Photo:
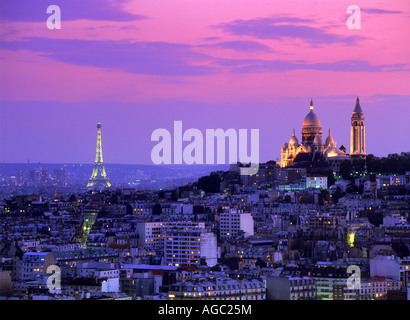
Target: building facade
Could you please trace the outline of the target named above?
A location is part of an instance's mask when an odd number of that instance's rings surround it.
[[[41,279],[47,275],[47,268],[55,263],[54,257],[52,253],[48,252],[28,252],[23,255],[21,263],[19,275],[18,275],[20,280],[32,280]]]
[[[142,222],[137,224],[136,229],[138,237],[138,246],[141,247],[155,248],[156,247],[161,247],[164,245],[165,225],[161,222]]]
[[[188,221],[187,222],[169,223],[166,224],[165,238],[164,243],[164,260],[166,265],[173,266],[190,266],[194,265],[198,266],[203,263],[211,267],[217,264],[218,251],[216,235],[205,228],[203,223],[196,223]]]
[[[239,236],[241,232],[243,233],[245,238],[254,235],[254,223],[252,215],[249,213],[243,213],[239,211],[232,211],[228,212],[221,213],[220,218],[220,239],[231,239]]]
[[[351,146],[349,156],[345,151],[344,147],[337,148],[330,129],[327,138],[323,142],[322,131],[322,126],[319,118],[314,111],[314,106],[312,100],[310,103],[310,110],[304,119],[302,126],[302,139],[300,144],[294,130],[289,142],[284,144],[281,148],[281,156],[280,165],[282,168],[291,166],[299,162],[308,162],[327,161],[332,169],[337,170],[340,168],[340,164],[345,160],[351,160],[352,157],[365,157],[365,128],[364,115],[359,102],[358,97],[351,118],[351,137],[350,142]]]
[[[255,279],[250,280],[244,279],[217,278],[215,279],[205,279],[202,281],[193,281],[179,282],[171,285],[168,295],[169,300],[266,300],[266,289],[263,281]]]

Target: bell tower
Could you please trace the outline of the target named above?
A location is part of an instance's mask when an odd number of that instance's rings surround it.
[[[359,98],[357,97],[355,106],[352,114],[351,121],[351,128],[350,151],[350,155],[355,156],[366,157],[365,146],[365,121],[364,117],[363,112],[360,105]]]

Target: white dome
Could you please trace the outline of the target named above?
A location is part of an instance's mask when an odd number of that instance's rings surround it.
[[[322,138],[318,135],[316,135],[313,142],[313,145],[322,145],[323,143]]]
[[[335,147],[330,147],[326,149],[326,153],[327,157],[346,156],[346,154],[341,150]]]
[[[326,139],[325,141],[325,145],[331,147],[336,147],[335,141],[334,140],[332,136],[331,135],[331,131],[329,128],[329,135]]]
[[[311,100],[310,107],[310,111],[306,116],[303,122],[303,127],[321,127],[321,124],[319,119],[318,116],[314,113],[313,108],[313,103]]]
[[[293,134],[289,141],[289,145],[296,145],[300,144],[298,142],[298,140],[295,135],[295,130],[293,130]]]

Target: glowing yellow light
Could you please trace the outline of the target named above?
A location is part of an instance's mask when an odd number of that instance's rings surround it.
[[[349,246],[352,247],[354,246],[354,242],[355,232],[350,232],[352,233],[349,233],[348,237],[348,241],[347,241]]]

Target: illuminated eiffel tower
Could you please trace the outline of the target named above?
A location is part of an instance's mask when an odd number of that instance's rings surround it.
[[[96,187],[101,187],[105,188],[106,187],[110,187],[111,185],[107,176],[106,173],[103,162],[102,150],[101,137],[101,125],[100,120],[97,125],[97,136],[96,155],[94,168],[90,179],[88,185],[87,183],[87,188]]]

